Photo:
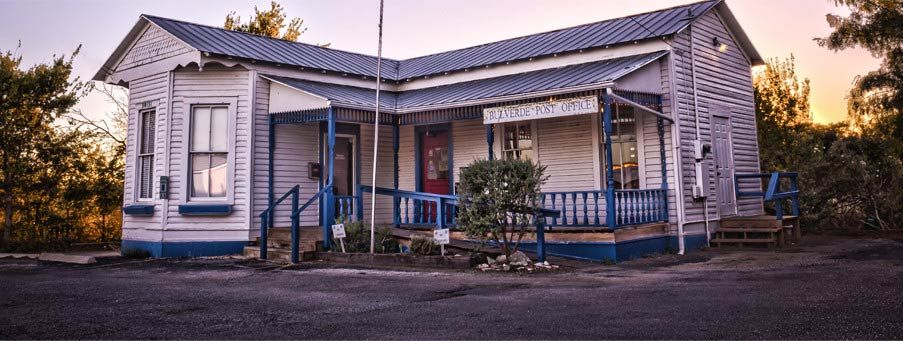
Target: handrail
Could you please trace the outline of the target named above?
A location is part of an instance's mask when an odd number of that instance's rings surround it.
[[[794,172],[773,172],[771,173],[757,173],[735,174],[734,185],[735,183],[735,194],[738,199],[742,197],[760,197],[766,202],[771,201],[775,203],[775,207],[776,219],[783,220],[783,199],[790,199],[792,214],[797,217],[800,215],[798,198],[799,194],[798,185],[798,173]],[[740,179],[768,179],[768,185],[765,191],[740,191]],[[785,191],[781,190],[781,178],[786,178],[790,180],[790,188]]]
[[[332,188],[332,185],[326,185],[316,194],[309,198],[305,204],[299,207],[300,185],[295,185],[288,191],[266,208],[259,216],[261,220],[260,239],[260,259],[268,259],[268,230],[270,227],[270,221],[274,216],[274,208],[291,196],[291,213],[290,217],[291,221],[291,263],[298,263],[299,243],[300,214],[324,193]]]
[[[302,212],[307,208],[316,200],[328,190],[332,188],[332,185],[326,185],[319,191],[311,197],[295,212],[293,213],[292,218],[298,218]]]
[[[454,195],[448,195],[375,187],[375,194],[393,197],[395,203],[393,209],[393,224],[398,225],[404,224],[425,225],[436,225],[439,229],[456,225],[456,216],[458,197]],[[374,186],[360,184],[357,190],[359,203],[358,207],[363,207],[363,193],[373,193]],[[401,205],[405,206],[405,220],[401,219]],[[363,211],[358,209],[358,221],[363,219]],[[410,204],[414,205],[412,210],[408,209]],[[413,213],[413,220],[410,214]]]
[[[262,212],[259,216],[262,218],[267,214],[276,206],[277,206],[285,200],[290,195],[296,192],[299,192],[300,188],[300,185],[295,185],[278,199],[270,206]]]

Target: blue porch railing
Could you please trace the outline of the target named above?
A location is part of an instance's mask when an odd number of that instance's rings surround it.
[[[358,203],[358,196],[342,195],[335,195],[335,208],[336,216],[344,219],[348,219],[355,216]]]
[[[451,195],[443,195],[421,192],[399,190],[376,187],[376,195],[391,196],[396,204],[397,209],[393,209],[393,224],[398,225],[421,226],[436,226],[440,228],[452,227],[456,226],[457,202],[457,196]],[[359,208],[363,206],[363,194],[373,192],[373,187],[368,185],[358,185]],[[362,210],[359,210],[359,219],[363,218]]]
[[[299,206],[300,186],[296,185],[289,190],[259,215],[260,221],[260,259],[267,259],[268,245],[267,240],[268,232],[275,215],[275,208],[290,197],[291,199],[291,263],[297,263],[299,254],[300,214],[328,191],[332,189],[331,185],[326,186],[302,205]]]
[[[774,172],[772,173],[740,174],[735,174],[735,192],[738,199],[744,197],[761,197],[764,202],[774,202],[776,219],[782,220],[784,216],[783,211],[783,205],[786,200],[790,200],[790,207],[793,216],[800,217],[798,194],[799,194],[797,178],[799,173],[791,172]],[[750,180],[758,181],[760,186],[763,179],[768,179],[768,183],[765,191],[741,191],[741,180],[749,181]],[[782,190],[783,184],[783,179],[788,179],[788,190]]]
[[[544,192],[540,199],[543,207],[561,211],[560,217],[545,221],[548,227],[587,227],[606,226],[605,190],[592,190],[590,191]],[[613,228],[626,226],[668,221],[669,215],[667,205],[667,189],[637,189],[635,190],[614,190],[615,212],[615,220],[616,224]]]

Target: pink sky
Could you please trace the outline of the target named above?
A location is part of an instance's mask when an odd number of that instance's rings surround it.
[[[406,58],[616,17],[692,2],[684,0],[605,1],[591,0],[469,0],[444,1],[386,0],[384,44],[384,55],[393,58]],[[25,64],[47,61],[52,54],[69,54],[79,43],[84,45],[76,63],[76,73],[83,79],[89,79],[114,49],[142,13],[151,14],[211,25],[221,25],[225,14],[233,10],[247,18],[253,3],[268,7],[268,1],[159,0],[155,1],[86,0],[76,1],[40,0],[0,0],[0,50],[15,49],[17,40],[22,40],[21,54]],[[797,58],[798,73],[811,79],[814,117],[817,122],[836,122],[846,117],[845,97],[854,78],[878,67],[880,62],[861,49],[835,53],[819,47],[811,39],[831,32],[824,19],[827,13],[846,13],[828,0],[726,0],[763,58],[788,57],[792,52]],[[330,42],[333,48],[370,54],[376,54],[376,0],[304,1],[282,0],[289,15],[303,18],[309,30],[300,40],[312,43]],[[88,112],[106,111],[107,107],[101,97],[89,96],[78,105]]]

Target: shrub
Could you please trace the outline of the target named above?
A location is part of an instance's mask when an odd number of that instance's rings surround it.
[[[528,227],[533,224],[533,218],[541,207],[539,200],[542,184],[548,179],[544,175],[545,167],[522,160],[477,160],[460,173],[459,194],[461,200],[458,221],[467,235],[473,238],[490,239],[500,246],[505,254],[509,255],[517,250],[520,242]]]
[[[370,252],[370,232],[369,225],[361,221],[345,222],[346,237],[344,241],[346,252]],[[391,233],[390,229],[385,227],[377,227],[375,239],[375,248],[377,253],[394,253],[400,251],[398,243],[396,239]],[[333,238],[333,250],[337,251],[341,251],[340,241],[336,238]],[[343,219],[337,219],[335,224],[342,223]]]
[[[434,255],[438,253],[439,246],[435,243],[433,239],[431,238],[420,236],[412,236],[411,241],[411,253],[418,255]]]

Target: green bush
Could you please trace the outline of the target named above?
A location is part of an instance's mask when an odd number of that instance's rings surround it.
[[[484,240],[488,238],[500,246],[505,254],[509,255],[517,250],[520,242],[528,227],[533,224],[533,217],[542,207],[540,201],[541,187],[548,177],[544,175],[545,167],[522,160],[478,160],[463,169],[460,175],[459,194],[461,198],[458,222],[468,236]]]
[[[439,253],[439,245],[436,244],[432,238],[420,236],[412,236],[411,241],[411,253],[417,255],[434,255]]]
[[[345,222],[346,237],[344,241],[346,252],[370,252],[370,231],[369,224],[359,221],[353,222]],[[377,253],[396,253],[400,251],[399,245],[396,238],[392,235],[390,229],[386,227],[377,227],[375,237],[375,248]],[[340,241],[333,237],[333,251],[341,251]],[[343,219],[337,219],[336,224],[342,223]]]

